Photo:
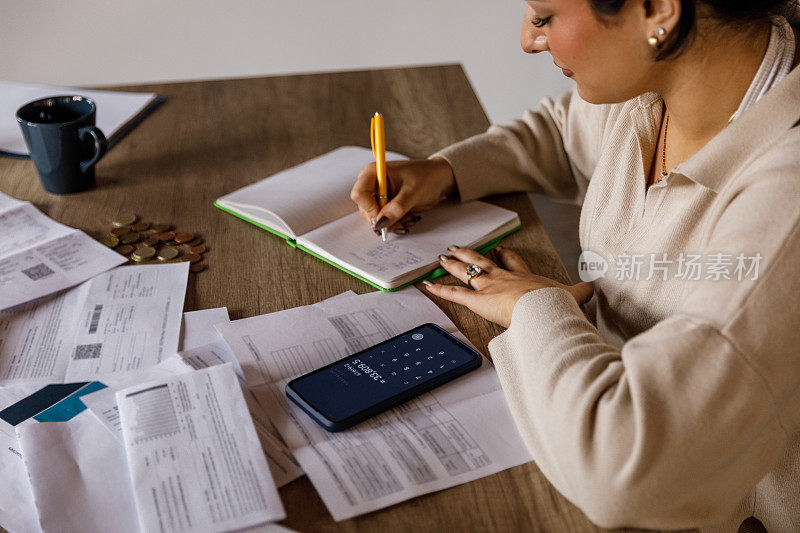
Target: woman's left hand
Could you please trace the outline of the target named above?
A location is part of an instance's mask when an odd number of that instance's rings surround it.
[[[589,300],[594,292],[591,284],[583,282],[572,285],[565,285],[545,277],[532,274],[518,253],[497,246],[495,252],[503,267],[501,267],[479,253],[467,248],[450,247],[452,255],[440,257],[442,266],[450,273],[466,284],[468,276],[466,270],[470,263],[482,268],[482,273],[473,277],[470,284],[472,288],[437,284],[427,281],[423,282],[429,292],[444,299],[463,305],[484,318],[507,328],[509,327],[514,306],[523,295],[534,290],[547,287],[557,287],[567,290],[580,305]]]

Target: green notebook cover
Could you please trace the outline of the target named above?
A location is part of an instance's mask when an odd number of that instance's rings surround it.
[[[314,252],[297,243],[296,240],[290,237],[232,210],[221,205],[215,201],[214,206],[225,212],[243,220],[280,237],[293,247],[304,251],[347,273],[384,292],[394,292],[426,279],[433,279],[449,273],[444,268],[439,267],[415,279],[395,288],[388,288],[382,287],[369,280]],[[512,229],[500,236],[474,249],[484,255],[497,246],[503,238],[520,229],[521,225]]]

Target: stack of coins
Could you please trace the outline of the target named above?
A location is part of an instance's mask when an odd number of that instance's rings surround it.
[[[178,231],[169,224],[153,224],[140,220],[138,216],[131,214],[121,214],[112,221],[113,226],[106,235],[101,238],[100,242],[128,258],[129,262],[151,264],[185,261],[190,263],[190,272],[196,273],[205,270],[207,266],[203,261],[204,255],[208,250],[203,238],[196,233]]]

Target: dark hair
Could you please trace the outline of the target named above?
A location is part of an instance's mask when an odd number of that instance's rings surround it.
[[[697,6],[699,5],[708,9],[711,17],[721,23],[746,28],[754,22],[768,22],[773,16],[780,15],[790,19],[796,4],[787,0],[764,0],[760,1],[744,0],[681,0],[681,14],[678,24],[667,40],[659,49],[655,57],[657,61],[676,57],[683,53],[692,43],[696,35]],[[587,0],[600,21],[608,22],[608,18],[617,14],[628,0]]]

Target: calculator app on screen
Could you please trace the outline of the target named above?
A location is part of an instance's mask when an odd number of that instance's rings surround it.
[[[287,387],[287,394],[301,406],[308,411],[301,401],[307,404],[330,421],[342,421],[388,401],[413,389],[426,389],[426,385],[436,386],[449,376],[456,377],[480,365],[480,354],[435,325],[426,324],[382,343],[294,380]]]

